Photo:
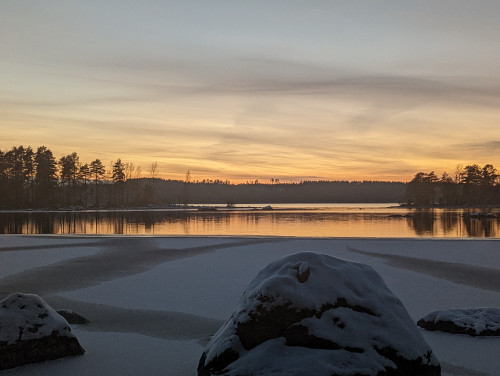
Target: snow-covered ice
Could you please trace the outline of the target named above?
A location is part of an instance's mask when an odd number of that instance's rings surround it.
[[[208,335],[213,334],[234,309],[242,293],[261,268],[278,258],[301,251],[317,252],[371,265],[381,276],[387,285],[402,302],[415,322],[429,312],[454,308],[497,307],[500,301],[500,289],[496,286],[500,278],[500,240],[313,238],[150,237],[140,238],[81,237],[1,236],[0,241],[0,275],[0,298],[22,286],[26,293],[44,292],[41,296],[56,309],[86,310],[95,316],[93,324],[72,327],[87,353],[83,356],[20,367],[2,372],[2,376],[37,375],[138,375],[194,375]],[[444,376],[459,375],[498,376],[500,367],[500,337],[483,338],[420,330],[441,363]],[[37,245],[43,245],[43,254],[58,254],[49,265],[43,257],[34,258]],[[19,266],[21,272],[10,272],[10,264]],[[71,244],[80,244],[87,240],[89,245],[73,248]],[[154,330],[164,317],[167,325]],[[75,278],[87,277],[77,283],[71,280],[73,274]],[[132,313],[130,322],[125,319],[127,311]],[[123,313],[114,319],[114,310]],[[20,251],[27,244],[31,249]]]
[[[58,261],[66,259],[70,257],[86,256],[98,252],[99,248],[91,246],[95,243],[95,239],[81,238],[74,238],[70,239],[52,236],[43,237],[31,236],[1,235],[0,240],[0,260],[2,261],[0,265],[0,278],[27,270],[33,268],[52,264]]]

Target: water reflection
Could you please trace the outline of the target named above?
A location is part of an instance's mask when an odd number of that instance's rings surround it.
[[[499,237],[499,218],[471,218],[464,210],[405,210],[397,208],[380,210],[359,207],[357,210],[346,209],[324,210],[223,211],[209,212],[185,211],[107,211],[85,212],[46,212],[0,213],[0,233],[5,234],[107,234],[130,235],[265,235],[288,236],[337,237],[418,237],[422,236],[441,237]],[[500,216],[498,212],[494,216]]]
[[[457,231],[457,226],[459,226],[460,215],[459,217],[456,212],[444,211],[440,214],[440,219],[441,231],[446,234],[452,234],[452,233]],[[462,231],[458,231],[459,234]]]
[[[416,210],[411,218],[411,223],[416,235],[421,236],[432,236],[435,232],[435,215],[433,210]]]
[[[491,218],[481,217],[483,218],[475,218],[470,216],[470,212],[465,210],[438,210],[429,209],[425,210],[416,210],[412,213],[411,222],[413,228],[416,236],[453,237],[499,237],[500,234],[499,229],[500,224],[498,219],[500,216],[498,212]]]
[[[495,220],[484,218],[480,219],[463,217],[463,226],[469,237],[498,237],[498,225],[497,220]]]

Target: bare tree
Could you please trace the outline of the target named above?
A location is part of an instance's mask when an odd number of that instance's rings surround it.
[[[152,178],[154,179],[156,175],[158,168],[158,164],[156,161],[152,163],[150,167],[150,171],[151,177]]]
[[[190,193],[189,195],[189,189],[191,177],[191,175],[189,169],[186,173],[185,179],[183,187],[182,196],[183,205],[186,206],[188,205]]]
[[[126,180],[128,180],[132,179],[135,168],[135,167],[133,162],[127,162],[125,163],[124,164],[125,176]]]
[[[464,172],[463,166],[459,164],[455,167],[455,171],[454,182],[458,184],[459,183],[461,182]]]
[[[142,172],[141,166],[137,166],[135,172],[135,178],[137,179],[141,178]]]

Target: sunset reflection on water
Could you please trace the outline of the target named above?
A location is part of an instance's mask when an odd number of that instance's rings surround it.
[[[160,210],[136,211],[104,211],[0,213],[0,233],[7,234],[79,234],[128,235],[165,235],[188,236],[192,235],[227,236],[289,236],[312,237],[387,237],[391,238],[412,237],[450,237],[455,238],[478,237],[499,237],[499,219],[471,219],[465,210],[413,210],[397,208],[354,207],[345,208],[301,209],[293,208],[285,210],[238,210],[230,211],[220,210],[212,212]]]

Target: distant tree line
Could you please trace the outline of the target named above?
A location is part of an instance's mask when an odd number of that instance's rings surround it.
[[[230,204],[235,203],[353,203],[371,202],[375,203],[390,202],[404,202],[406,184],[400,182],[356,181],[351,182],[345,181],[305,181],[298,183],[279,183],[264,184],[257,181],[237,185],[220,183],[196,183],[188,185],[188,192],[193,201],[202,203],[209,202]]]
[[[119,159],[112,162],[108,171],[99,158],[87,163],[82,162],[76,152],[61,157],[57,160],[51,150],[44,146],[39,147],[35,150],[21,145],[5,151],[0,150],[0,209],[50,208],[54,209],[71,207],[92,208],[181,205],[197,203],[202,204],[221,204],[286,203],[302,202],[306,203],[365,202],[404,202],[406,195],[406,184],[398,182],[362,181],[305,181],[298,183],[283,183],[276,179],[271,179],[271,184],[261,183],[257,180],[239,184],[232,184],[227,180],[210,179],[192,181],[188,170],[185,181],[157,179],[158,164],[153,162],[149,171],[151,178],[142,177],[140,167],[135,167],[133,163],[126,163]]]
[[[453,177],[445,172],[439,178],[432,170],[430,173],[420,172],[408,183],[407,192],[407,203],[420,206],[436,205],[451,206],[477,206],[500,205],[500,184],[499,175],[493,165],[487,164],[482,167],[476,164],[472,164],[465,167],[458,166]]]

